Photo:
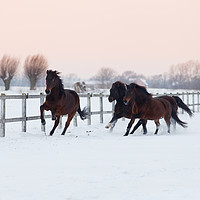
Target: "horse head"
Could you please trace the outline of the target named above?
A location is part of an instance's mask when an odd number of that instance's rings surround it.
[[[135,95],[135,91],[134,90],[136,86],[136,84],[132,83],[131,84],[127,86],[127,89],[125,95],[123,99],[124,104],[127,105],[128,105],[129,101],[132,99],[134,99]]]
[[[126,84],[123,83],[119,81],[118,81],[114,83],[113,83],[111,88],[110,90],[110,94],[108,98],[109,102],[111,102],[115,100],[123,100],[123,98],[125,94],[127,88]]]
[[[142,99],[148,99],[153,96],[151,94],[147,92],[146,88],[137,84],[133,83],[131,83],[131,84],[127,86],[126,94],[125,95],[123,99],[124,104],[127,105],[132,98],[135,102],[137,96],[137,100],[139,97],[140,101]]]
[[[45,91],[47,95],[51,94],[51,90],[58,85],[59,85],[60,77],[58,76],[59,74],[59,72],[50,70],[47,70],[46,83],[46,87]]]

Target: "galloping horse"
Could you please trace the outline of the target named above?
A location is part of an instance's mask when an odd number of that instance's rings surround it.
[[[175,108],[171,105],[169,101],[164,98],[153,98],[151,94],[149,94],[145,88],[134,83],[131,84],[127,86],[127,90],[125,96],[123,100],[126,105],[128,104],[130,100],[133,100],[132,113],[131,121],[129,123],[126,132],[124,136],[128,136],[130,129],[136,118],[150,120],[154,120],[156,124],[156,128],[155,135],[158,132],[160,123],[159,124],[159,119],[163,117],[168,127],[168,131],[170,134],[170,118],[172,117],[177,123],[183,127],[186,127],[186,123],[180,120],[177,115]]]
[[[126,105],[124,104],[123,99],[125,95],[127,89],[127,85],[124,83],[120,81],[116,81],[116,82],[112,84],[112,86],[110,90],[110,96],[109,94],[108,100],[109,102],[113,102],[115,99],[117,103],[115,105],[113,117],[110,121],[105,127],[106,128],[110,128],[111,126],[111,130],[113,129],[116,123],[119,118],[124,117],[131,119],[132,113],[133,100],[132,100]],[[185,111],[191,116],[192,116],[192,113],[188,106],[177,96],[172,96],[163,95],[165,96],[160,96],[155,98],[163,98],[169,101],[171,105],[177,113],[178,107],[179,107],[183,109]],[[143,134],[146,134],[147,132],[146,126],[147,120],[141,118],[130,133],[131,134],[133,134],[137,129],[141,124],[143,127]]]
[[[47,70],[46,83],[46,88],[45,92],[47,93],[46,100],[43,105],[40,106],[41,116],[41,122],[44,126],[46,123],[44,117],[44,110],[50,110],[52,114],[52,120],[55,120],[54,126],[50,132],[50,135],[53,135],[54,132],[59,123],[60,117],[61,115],[65,115],[68,114],[68,118],[65,125],[62,135],[64,135],[70,123],[76,112],[78,112],[82,120],[86,119],[87,113],[86,108],[84,108],[81,112],[80,106],[80,102],[78,94],[74,91],[72,90],[64,89],[62,82],[61,78],[60,80],[59,72],[50,70]]]
[[[115,105],[113,117],[109,123],[104,127],[106,128],[110,128],[111,126],[111,130],[113,129],[118,119],[124,117],[130,119],[131,119],[132,113],[132,111],[133,101],[130,101],[128,105],[125,105],[123,101],[124,96],[127,89],[127,85],[124,83],[120,81],[116,81],[116,82],[112,84],[112,86],[110,90],[110,94],[108,98],[109,103],[110,102],[113,102],[115,99],[117,103]],[[146,134],[147,132],[146,125],[147,121],[142,119],[140,119],[134,128],[134,132],[142,123],[143,129],[143,134]]]

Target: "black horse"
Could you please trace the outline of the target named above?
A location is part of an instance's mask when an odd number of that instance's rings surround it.
[[[130,101],[128,105],[125,105],[123,101],[123,99],[125,95],[127,89],[127,85],[125,83],[118,81],[116,81],[116,82],[112,84],[112,86],[110,90],[110,94],[108,98],[109,102],[114,102],[112,101],[116,100],[113,117],[109,123],[104,127],[106,128],[110,128],[111,126],[111,130],[113,129],[118,119],[122,118],[123,117],[130,119],[131,119],[132,115],[132,109],[134,102],[132,101]],[[143,134],[147,134],[147,130],[146,126],[147,120],[143,119],[140,119],[133,129],[132,134],[141,124],[143,127]]]

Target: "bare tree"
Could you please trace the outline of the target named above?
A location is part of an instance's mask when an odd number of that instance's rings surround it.
[[[68,74],[63,77],[63,82],[66,87],[73,87],[74,83],[80,81],[80,80],[76,74],[72,73]]]
[[[19,65],[19,59],[10,57],[11,56],[5,55],[4,55],[0,61],[0,77],[3,81],[5,86],[5,90],[9,90],[10,89],[10,85],[11,81],[15,75],[18,67]]]
[[[177,88],[190,89],[199,89],[200,87],[199,85],[200,81],[200,63],[197,61],[191,60],[184,63],[181,63],[171,67],[169,72],[171,81],[173,83],[173,87]]]
[[[114,71],[112,68],[106,67],[102,67],[104,68],[101,68],[97,74],[93,79],[99,81],[100,83],[101,88],[106,89],[104,88],[109,88],[112,82],[116,75],[115,69]]]
[[[25,75],[30,81],[30,90],[34,90],[36,85],[37,81],[44,76],[46,71],[48,67],[48,63],[46,59],[43,55],[37,54],[38,55],[29,56],[31,55],[27,56],[27,57],[24,63],[24,71]]]
[[[134,82],[132,81],[138,77],[138,75],[133,71],[127,70],[129,71],[124,71],[120,77],[119,76],[119,80],[121,80],[123,82],[127,83]]]

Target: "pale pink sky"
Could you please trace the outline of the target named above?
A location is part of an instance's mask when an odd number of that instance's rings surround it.
[[[137,73],[143,73],[147,75],[162,73],[168,70],[171,65],[187,61],[191,59],[200,60],[200,0],[110,0],[5,0],[0,0],[0,58],[4,54],[21,57],[22,64],[26,56],[30,54],[41,53],[47,57],[50,69],[56,69],[60,71],[64,74],[77,73],[79,77],[87,78],[95,75],[101,67],[110,67],[121,73],[126,70],[133,70]]]

